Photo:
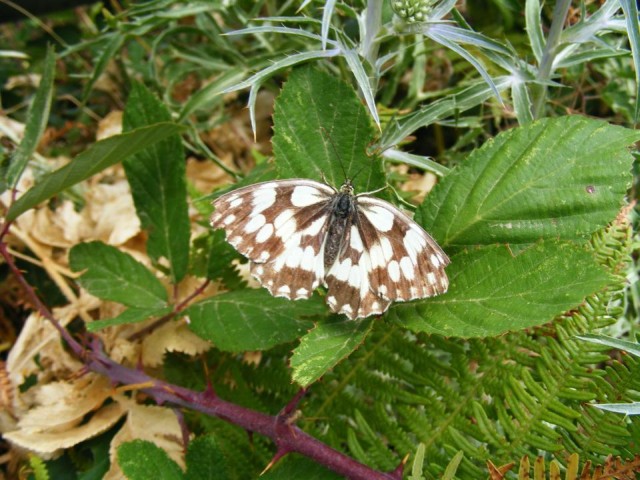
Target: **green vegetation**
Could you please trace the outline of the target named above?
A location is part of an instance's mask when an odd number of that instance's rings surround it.
[[[637,163],[640,45],[637,4],[631,0],[592,3],[434,0],[247,2],[153,0],[145,2],[97,4],[0,26],[0,111],[2,304],[3,357],[0,428],[7,451],[6,476],[39,479],[230,479],[349,478],[424,479],[529,478],[529,464],[565,478],[634,478],[640,471],[640,400]],[[451,259],[447,294],[392,306],[385,315],[352,321],[329,313],[322,288],[306,301],[275,298],[249,278],[247,262],[209,224],[212,200],[236,187],[273,179],[308,178],[338,187],[350,177],[357,193],[370,192],[415,213],[414,219],[434,237]]]

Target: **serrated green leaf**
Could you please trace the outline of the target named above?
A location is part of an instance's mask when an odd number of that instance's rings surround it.
[[[591,253],[568,243],[544,242],[523,250],[516,256],[505,246],[487,246],[453,256],[447,270],[450,280],[450,287],[446,294],[420,301],[393,304],[388,313],[412,331],[459,337],[478,337],[495,336],[508,332],[544,324],[561,314],[579,305],[586,296],[602,289],[610,280],[609,275],[595,261]]]
[[[129,480],[146,480],[150,479],[159,480],[183,480],[183,474],[178,464],[173,461],[166,452],[150,441],[135,440],[120,445],[117,452],[118,462],[123,472]]]
[[[46,465],[42,459],[35,455],[29,455],[29,466],[31,467],[35,480],[49,480],[50,478]]]
[[[190,306],[184,313],[190,320],[190,328],[200,337],[210,341],[220,350],[236,352],[268,349],[276,345],[294,340],[313,327],[313,322],[304,317],[326,314],[327,309],[322,300],[316,296],[308,300],[295,301],[271,296],[265,289],[247,289],[214,296]]]
[[[546,119],[502,133],[473,153],[466,162],[442,180],[419,208],[416,219],[424,225],[428,225],[431,234],[444,246],[461,247],[499,243],[524,244],[533,243],[544,237],[586,242],[592,233],[614,219],[621,206],[631,179],[630,171],[632,159],[627,147],[640,138],[640,133],[584,117],[574,116]]]
[[[39,142],[48,121],[51,104],[53,96],[53,88],[55,76],[55,65],[56,57],[54,47],[49,46],[44,61],[44,67],[40,82],[32,103],[29,109],[23,138],[12,159],[8,170],[6,183],[8,187],[13,188],[17,183],[28,162],[31,158]]]
[[[184,476],[185,480],[223,480],[230,479],[226,460],[218,445],[216,438],[212,435],[205,435],[197,438],[190,442],[186,455],[185,460],[187,468]]]
[[[183,130],[181,126],[169,123],[159,123],[119,135],[113,136],[96,143],[79,155],[70,163],[48,175],[28,191],[13,204],[9,210],[6,217],[8,221],[12,221],[21,214],[64,190],[121,161],[134,153]]]
[[[190,227],[188,215],[185,160],[180,137],[175,134],[155,144],[122,161],[130,185],[134,202],[142,226],[148,231],[147,252],[156,263],[163,258],[168,260],[170,273],[173,283],[179,282],[186,273],[188,265]],[[124,130],[130,130],[152,124],[171,120],[171,115],[164,105],[149,91],[140,84],[134,84],[126,106],[123,120]]]
[[[308,334],[302,337],[300,345],[294,350],[290,363],[293,370],[293,380],[304,387],[309,385],[318,379],[334,366],[353,352],[364,340],[372,328],[374,320],[370,318],[357,321],[344,321],[344,317],[338,316],[333,316],[330,321],[320,323]]]
[[[86,270],[78,279],[78,283],[90,293],[100,298],[115,301],[134,308],[155,309],[161,309],[167,305],[167,293],[161,282],[143,265],[137,261],[130,255],[122,252],[114,247],[96,241],[76,245],[70,251],[69,262],[72,269],[76,272]]]
[[[372,191],[385,185],[380,159],[367,156],[366,149],[375,134],[367,113],[352,88],[330,75],[312,68],[305,67],[296,70],[292,73],[275,104],[273,145],[276,161],[276,167],[281,177],[286,178],[298,177],[319,180],[325,179],[336,188],[343,184],[345,176],[353,178],[357,193]]]
[[[219,229],[208,234],[206,236],[195,239],[193,243],[193,255],[191,271],[193,275],[211,280],[221,280],[228,289],[233,290],[246,285],[246,281],[241,278],[232,262],[237,259],[240,260],[244,258],[226,241],[224,230]]]
[[[166,307],[154,308],[129,308],[119,315],[115,317],[111,318],[93,321],[86,325],[88,331],[94,332],[111,326],[138,323],[144,321],[150,318],[163,316],[171,312],[171,307],[165,306]]]

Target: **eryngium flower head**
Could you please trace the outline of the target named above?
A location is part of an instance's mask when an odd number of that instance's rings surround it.
[[[437,0],[391,0],[391,5],[394,12],[400,17],[409,23],[418,22],[423,22],[428,20],[428,14]]]

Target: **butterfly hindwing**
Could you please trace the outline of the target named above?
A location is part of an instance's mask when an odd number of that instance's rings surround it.
[[[434,296],[445,292],[448,287],[448,279],[444,270],[449,263],[448,257],[431,237],[415,222],[404,213],[389,203],[374,197],[362,195],[358,199],[361,229],[364,237],[370,238],[369,253],[371,264],[372,285],[379,295],[391,301],[406,301]]]

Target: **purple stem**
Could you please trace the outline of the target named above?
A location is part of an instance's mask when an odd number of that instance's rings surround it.
[[[104,375],[109,378],[114,385],[130,385],[149,384],[153,386],[141,388],[143,392],[153,397],[158,404],[170,403],[175,406],[180,406],[222,419],[243,428],[249,432],[256,432],[272,439],[278,448],[270,465],[289,453],[296,452],[309,458],[341,475],[353,480],[398,480],[402,479],[403,462],[392,472],[387,473],[377,471],[357,461],[321,442],[302,430],[292,422],[297,405],[307,391],[302,388],[277,416],[272,416],[219,399],[210,385],[204,392],[197,392],[150,377],[143,371],[126,367],[115,362],[104,353],[96,336],[88,338],[88,348],[80,344],[55,318],[17,267],[4,239],[9,230],[9,224],[4,224],[0,230],[0,253],[30,300],[42,316],[50,321],[67,343],[69,347],[85,364],[85,369]],[[206,287],[206,283],[189,298],[193,298]]]

